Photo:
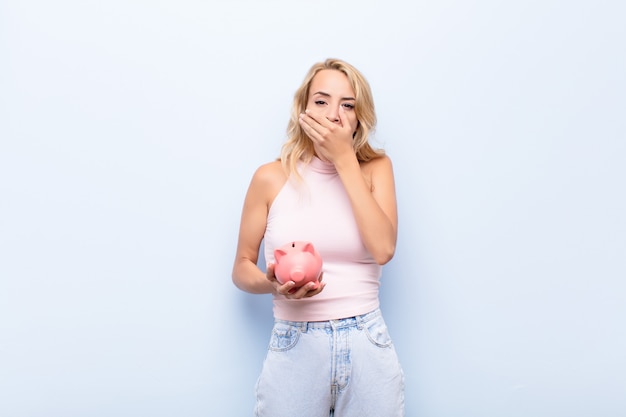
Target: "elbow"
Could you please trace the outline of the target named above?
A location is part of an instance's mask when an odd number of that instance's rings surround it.
[[[236,288],[237,288],[242,291],[247,292],[252,292],[248,286],[249,284],[244,280],[233,274],[232,279],[232,281]]]
[[[387,264],[393,257],[395,253],[395,245],[393,245],[381,251],[380,251],[374,255],[374,260],[375,260],[377,264],[382,265],[380,266]]]
[[[243,284],[240,271],[238,271],[237,264],[233,267],[233,269],[231,275],[231,279],[233,284],[239,289],[243,291],[245,291],[245,287]]]
[[[239,280],[238,280],[237,276],[233,270],[233,274],[232,272],[231,277],[232,282],[237,288],[241,289],[239,284]]]
[[[386,264],[393,258],[393,254],[391,254],[389,255],[383,256],[379,256],[375,258],[376,263],[381,266]]]

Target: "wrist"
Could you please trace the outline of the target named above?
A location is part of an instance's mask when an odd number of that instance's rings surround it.
[[[359,164],[355,154],[351,152],[340,156],[333,161],[333,163],[337,171],[340,173],[343,171],[348,170],[355,167],[359,168]]]

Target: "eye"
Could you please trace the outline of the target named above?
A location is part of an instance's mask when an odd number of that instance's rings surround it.
[[[326,104],[326,102],[322,100],[316,100],[315,103],[317,105],[322,105]]]
[[[354,109],[355,106],[353,104],[349,103],[343,103],[344,108],[351,110]]]

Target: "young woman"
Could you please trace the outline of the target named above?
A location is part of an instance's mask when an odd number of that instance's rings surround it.
[[[256,416],[279,417],[362,417],[366,416],[387,417],[404,416],[404,378],[398,359],[379,308],[379,282],[382,266],[394,256],[397,234],[397,214],[394,179],[391,161],[382,151],[371,148],[368,138],[376,123],[373,100],[369,84],[359,71],[342,60],[329,59],[312,67],[295,95],[287,140],[282,148],[280,159],[259,167],[252,178],[243,207],[237,250],[232,277],[237,287],[249,293],[273,293],[275,322],[265,362],[256,387]],[[309,284],[297,288],[293,280],[280,285],[274,274],[274,249],[292,241],[310,241],[322,257],[323,269],[319,285]],[[262,239],[268,264],[265,273],[256,266]]]

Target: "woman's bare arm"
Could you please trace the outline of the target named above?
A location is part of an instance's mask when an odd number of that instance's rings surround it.
[[[347,191],[358,227],[365,246],[379,264],[384,264],[391,260],[395,252],[397,237],[397,208],[393,170],[391,161],[386,155],[368,162],[360,166],[355,157],[335,160],[335,166]]]
[[[314,296],[323,290],[325,283],[316,286],[313,282],[296,289],[294,281],[290,281],[281,285],[275,277],[273,264],[268,265],[266,272],[261,271],[257,264],[260,246],[266,228],[268,212],[273,200],[286,181],[286,177],[279,162],[273,162],[262,166],[255,172],[246,195],[242,212],[237,249],[232,274],[232,280],[237,287],[244,291],[258,294],[269,293],[280,294],[288,298],[296,299]]]
[[[270,192],[276,188],[276,162],[260,166],[253,176],[246,195],[242,211],[236,254],[232,274],[233,283],[243,291],[260,294],[273,292],[274,288],[271,282],[267,279],[266,274],[257,267],[260,246],[264,235],[269,207],[271,202]]]
[[[397,207],[392,162],[386,155],[362,164],[359,163],[352,147],[352,135],[357,126],[350,125],[344,110],[340,108],[339,114],[341,123],[333,123],[322,115],[308,110],[300,118],[301,126],[314,143],[316,151],[321,158],[333,163],[347,191],[362,240],[376,262],[382,265],[388,262],[394,255],[397,238]]]

